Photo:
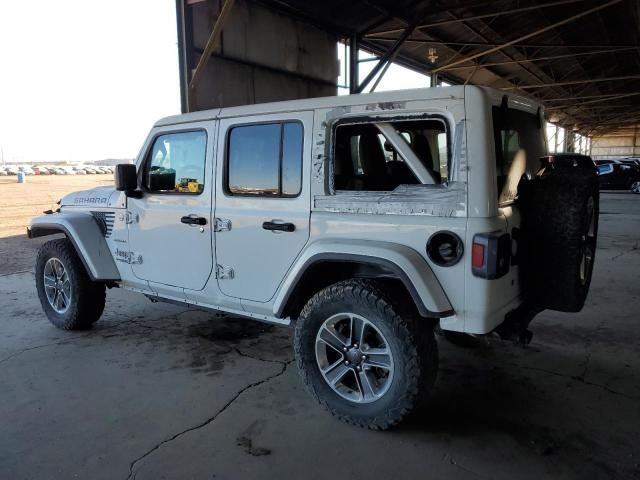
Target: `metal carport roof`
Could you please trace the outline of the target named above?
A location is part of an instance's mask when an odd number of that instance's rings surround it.
[[[364,50],[382,57],[376,69],[381,71],[390,60],[426,74],[434,74],[450,83],[468,83],[489,86],[535,97],[545,105],[548,118],[563,126],[591,136],[637,124],[640,119],[640,2],[636,0],[557,0],[553,1],[509,0],[487,1],[441,0],[427,1],[387,0],[327,0],[320,2],[301,0],[261,0],[260,3],[306,21],[340,36]],[[371,88],[367,79],[361,79],[360,87]]]

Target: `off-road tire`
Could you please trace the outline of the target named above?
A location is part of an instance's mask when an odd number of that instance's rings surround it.
[[[525,183],[523,190],[523,233],[518,240],[521,279],[525,296],[529,303],[540,308],[568,312],[579,312],[583,307],[590,285],[595,257],[599,208],[599,191],[597,177],[589,170],[573,170],[569,172],[562,170],[542,175]],[[591,256],[589,265],[581,269],[583,254],[588,248]],[[588,213],[590,202],[593,206],[593,226]]]
[[[384,430],[396,425],[412,412],[423,405],[435,382],[438,366],[438,352],[432,325],[428,324],[428,320],[420,318],[410,302],[392,301],[375,281],[351,279],[339,282],[323,289],[312,297],[303,309],[296,325],[294,345],[299,372],[308,390],[325,409],[345,423],[374,430]],[[383,333],[389,344],[393,357],[395,372],[389,388],[383,396],[372,403],[360,404],[341,398],[324,380],[317,363],[315,353],[315,338],[325,319],[337,313],[346,311],[365,317]]]
[[[92,281],[71,243],[67,238],[48,241],[42,246],[38,253],[35,270],[36,284],[39,300],[46,315],[52,324],[61,329],[68,330],[81,330],[90,328],[100,317],[104,309],[106,294],[105,284]],[[57,258],[63,265],[69,277],[70,285],[69,306],[63,314],[54,310],[47,297],[44,286],[44,271],[46,263],[53,258]]]

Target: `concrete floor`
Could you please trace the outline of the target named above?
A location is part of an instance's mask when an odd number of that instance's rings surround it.
[[[638,323],[640,252],[640,197],[623,194],[603,194],[596,268],[588,302],[581,314],[542,313],[533,323],[534,341],[526,348],[494,340],[480,341],[476,348],[462,349],[439,339],[441,366],[437,387],[424,414],[387,433],[374,433],[343,425],[320,409],[305,392],[292,361],[291,330],[148,302],[145,298],[116,289],[109,291],[106,314],[91,332],[62,332],[50,325],[41,312],[31,272],[0,275],[0,475],[0,479],[256,479],[431,478],[568,479],[640,478],[640,329]]]

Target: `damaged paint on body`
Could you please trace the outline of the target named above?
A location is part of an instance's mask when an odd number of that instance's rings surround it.
[[[314,207],[318,210],[332,212],[370,214],[423,215],[437,216],[464,217],[466,213],[466,184],[455,182],[445,185],[435,186],[423,185],[402,185],[391,192],[373,192],[369,191],[339,192],[333,195],[319,195],[314,198]]]

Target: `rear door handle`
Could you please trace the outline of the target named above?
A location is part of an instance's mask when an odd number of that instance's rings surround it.
[[[189,225],[194,225],[203,226],[207,224],[207,221],[205,217],[200,217],[194,214],[189,215],[181,217],[181,223]]]
[[[295,225],[292,223],[282,222],[278,222],[274,220],[270,221],[266,221],[262,223],[262,228],[266,230],[272,231],[295,232]]]

